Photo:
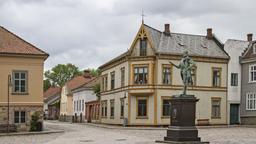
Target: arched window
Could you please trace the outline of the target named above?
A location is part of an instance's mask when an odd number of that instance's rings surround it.
[[[144,37],[144,39],[140,39],[140,56],[146,56],[147,54],[147,41]]]

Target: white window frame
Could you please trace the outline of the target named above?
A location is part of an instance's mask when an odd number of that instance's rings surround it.
[[[256,80],[251,80],[251,69],[252,67],[256,67],[256,64],[251,64],[253,65],[249,65],[249,83],[256,82]],[[256,73],[256,69],[254,70],[252,71]],[[253,79],[254,79],[254,78],[253,77]]]
[[[256,110],[256,92],[248,92],[250,93],[246,93],[246,110],[252,111],[250,110]],[[251,103],[252,104],[252,108],[249,107],[251,107]],[[251,102],[252,100],[252,103]]]

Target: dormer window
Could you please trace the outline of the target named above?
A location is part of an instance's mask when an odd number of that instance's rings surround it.
[[[140,56],[146,56],[147,52],[147,40],[145,39],[141,39],[140,42]]]

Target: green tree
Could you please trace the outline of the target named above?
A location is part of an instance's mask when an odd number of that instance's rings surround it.
[[[93,69],[88,69],[90,70],[90,74],[95,77],[99,76],[100,71],[98,70],[100,69],[96,69],[92,68]]]
[[[48,79],[51,83],[51,85],[53,85],[61,87],[65,85],[65,83],[73,78],[78,75],[82,75],[82,73],[77,66],[76,66],[72,64],[68,63],[69,64],[59,64],[54,67],[50,70],[46,71],[44,74],[47,80]]]
[[[98,98],[99,100],[100,96],[100,90],[101,92],[100,84],[98,83],[93,86],[93,90],[96,95]]]
[[[45,91],[51,87],[52,86],[50,80],[49,79],[46,79],[43,81],[44,87],[43,86],[44,90]]]

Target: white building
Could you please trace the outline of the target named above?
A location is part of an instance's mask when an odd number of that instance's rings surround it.
[[[241,86],[241,66],[239,61],[239,57],[242,55],[243,51],[247,48],[252,36],[251,34],[248,34],[248,41],[239,40],[229,39],[225,42],[224,48],[227,53],[229,54],[230,58],[230,60],[228,66],[228,92],[227,103],[228,101],[227,108],[227,114],[228,124],[239,124],[240,122],[240,110]]]
[[[98,83],[99,83],[99,79],[98,78],[94,78],[89,82],[85,84],[80,87],[77,88],[72,91],[73,95],[73,115],[75,119],[75,122],[84,122],[85,120],[86,110],[85,103],[97,100],[98,99],[96,95],[93,90],[93,86]]]

